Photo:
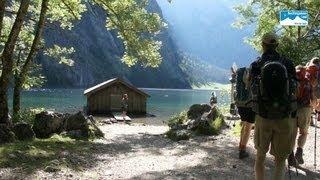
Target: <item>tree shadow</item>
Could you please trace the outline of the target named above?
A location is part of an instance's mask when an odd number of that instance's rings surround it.
[[[148,155],[165,156],[166,152],[170,151],[170,157],[181,158],[200,152],[204,155],[198,158],[199,162],[193,165],[184,168],[176,167],[169,170],[155,171],[151,171],[132,177],[134,179],[236,179],[254,179],[254,149],[249,149],[250,153],[250,157],[243,160],[238,160],[238,145],[236,141],[225,138],[223,134],[218,136],[203,136],[191,138],[189,141],[184,141],[174,142],[164,137],[164,135],[155,135],[142,133],[136,134],[120,135],[115,138],[92,141],[84,141],[65,139],[60,137],[43,140],[37,139],[31,142],[21,142],[0,146],[0,168],[12,168],[25,174],[30,175],[36,171],[42,170],[52,162],[58,160],[60,166],[69,168],[76,171],[84,171],[93,168],[101,163],[108,162],[114,158],[117,158],[143,151]],[[273,165],[273,160],[267,157],[266,166],[266,173],[267,177],[272,177]],[[319,174],[306,170],[306,179],[319,178]],[[14,170],[8,178],[12,178],[16,177]],[[301,178],[305,177],[301,175]]]

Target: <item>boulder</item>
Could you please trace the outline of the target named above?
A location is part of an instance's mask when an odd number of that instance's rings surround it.
[[[67,118],[65,124],[65,129],[66,131],[79,130],[88,130],[88,121],[84,114],[81,111],[77,113],[68,117]]]
[[[198,126],[199,122],[199,119],[198,121],[199,117],[197,120],[195,119],[189,119],[186,123],[188,131],[189,130],[193,130]]]
[[[65,115],[61,114],[62,113],[57,113],[49,111],[45,111],[35,115],[35,118],[33,126],[33,130],[36,135],[36,137],[41,138],[49,138],[52,134],[56,133],[58,134],[62,132],[64,128],[64,123],[66,118]]]
[[[203,115],[203,113],[208,112],[211,110],[211,106],[207,104],[195,104],[191,106],[188,111],[187,114],[188,119],[197,119],[199,117]]]
[[[72,131],[68,131],[62,134],[73,139],[85,139],[89,138],[89,131],[81,130],[70,130]]]
[[[209,120],[215,120],[218,116],[219,113],[217,108],[215,107],[217,106],[213,106],[213,107],[206,116]]]
[[[191,132],[188,130],[183,129],[181,130],[171,130],[173,129],[169,130],[166,134],[166,136],[170,139],[175,141],[186,140],[190,139],[191,135]]]
[[[14,134],[8,126],[9,125],[4,124],[0,124],[0,144],[2,144],[12,142],[15,140],[15,136]]]
[[[187,129],[187,125],[183,124],[175,124],[170,128],[173,130],[180,130]]]
[[[13,128],[13,132],[14,132],[18,140],[24,141],[25,140],[33,140],[35,138],[35,134],[30,124],[28,124],[24,122],[20,122],[20,123],[15,124]]]

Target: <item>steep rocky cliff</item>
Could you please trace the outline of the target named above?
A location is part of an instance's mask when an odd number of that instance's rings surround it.
[[[130,69],[120,61],[124,50],[121,41],[117,38],[117,34],[113,31],[109,31],[105,28],[106,18],[106,14],[101,8],[87,3],[87,11],[79,22],[76,22],[74,28],[70,31],[57,29],[47,28],[45,34],[46,46],[50,47],[54,44],[57,44],[69,47],[73,46],[76,51],[72,58],[75,62],[74,66],[69,67],[59,64],[53,60],[44,55],[40,54],[37,61],[43,65],[43,73],[47,78],[46,87],[87,87],[104,81],[113,77],[121,77],[127,79],[136,86],[141,87],[172,88],[191,88],[184,73],[179,66],[181,59],[176,46],[171,37],[167,29],[164,29],[159,36],[163,44],[161,51],[163,57],[163,61],[159,68],[154,69],[150,68],[144,68],[138,64]],[[150,0],[149,11],[158,13],[162,16],[161,10],[156,1]]]

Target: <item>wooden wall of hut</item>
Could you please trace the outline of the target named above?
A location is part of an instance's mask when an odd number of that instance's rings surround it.
[[[137,114],[145,114],[146,112],[146,105],[147,97],[137,92],[126,86],[121,83],[115,83],[115,84],[100,90],[89,95],[87,102],[88,112],[94,114],[103,114],[113,112],[121,111],[120,107],[116,109],[112,109],[112,97],[110,96],[119,96],[120,105],[123,94],[128,94],[128,113]]]

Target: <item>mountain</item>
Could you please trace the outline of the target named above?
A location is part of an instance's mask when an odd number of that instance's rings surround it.
[[[211,64],[228,70],[234,61],[239,66],[249,65],[257,56],[257,52],[248,45],[243,42],[244,38],[251,35],[253,32],[253,27],[240,30],[234,28],[230,25],[235,21],[237,14],[233,9],[234,6],[241,3],[247,2],[247,0],[172,0],[170,4],[167,0],[157,0],[163,12],[164,17],[171,26],[172,35],[180,50],[188,53]]]
[[[105,28],[106,18],[106,14],[103,9],[94,5],[87,3],[87,11],[82,17],[81,21],[75,22],[74,27],[71,31],[67,30],[63,30],[56,28],[46,28],[44,34],[45,46],[50,47],[56,44],[68,47],[74,47],[75,52],[72,58],[75,62],[74,66],[68,67],[60,64],[43,54],[38,55],[37,62],[41,64],[43,68],[43,73],[47,79],[46,87],[72,88],[79,87],[88,87],[107,80],[114,77],[121,77],[128,80],[133,84],[139,87],[160,88],[191,88],[190,82],[188,82],[185,72],[179,66],[181,62],[182,58],[179,54],[176,45],[167,29],[163,29],[158,38],[162,41],[163,45],[161,52],[163,57],[163,61],[159,68],[154,69],[150,68],[144,68],[138,64],[130,69],[120,61],[124,51],[124,48],[115,31],[109,31]],[[157,12],[162,16],[161,10],[156,1],[151,0],[148,9],[152,12]],[[49,27],[58,27],[53,24]]]
[[[220,68],[203,61],[186,53],[180,53],[183,57],[182,61],[180,65],[181,69],[184,71],[187,76],[187,80],[193,85],[195,86],[199,86],[212,83],[213,82],[221,83],[225,83],[228,82],[230,72],[225,69]]]

